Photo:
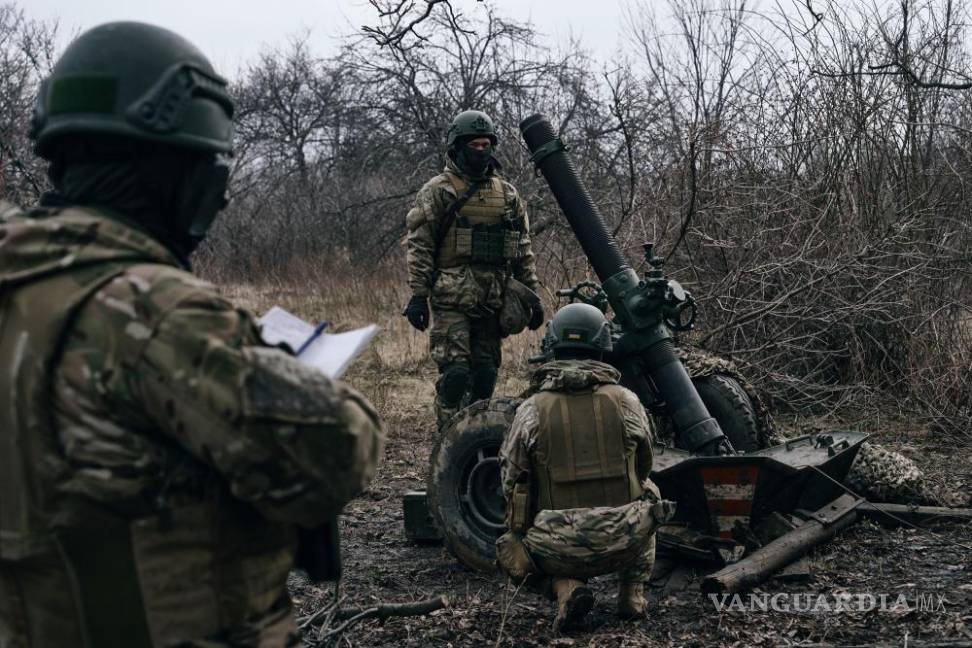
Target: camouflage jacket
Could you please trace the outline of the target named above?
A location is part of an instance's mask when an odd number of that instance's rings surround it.
[[[518,408],[512,425],[504,440],[500,453],[503,492],[506,497],[510,497],[517,481],[531,473],[531,455],[535,445],[539,426],[538,411],[533,396],[524,401]],[[533,391],[565,392],[585,390],[596,384],[617,384],[620,374],[614,367],[598,361],[556,360],[539,367],[532,377],[531,386]],[[647,480],[651,470],[652,460],[652,431],[643,407],[635,394],[625,389],[623,416],[625,424],[625,450],[636,455],[637,478],[643,482]]]
[[[442,173],[429,180],[419,191],[413,207],[406,216],[407,233],[406,254],[409,287],[414,295],[431,297],[432,305],[474,312],[484,309],[494,311],[498,309],[502,300],[504,270],[467,266],[440,269],[436,267],[436,243],[440,226],[447,209],[458,197],[448,175],[457,176],[466,183],[472,181],[449,159]],[[512,184],[502,179],[512,212],[522,223],[518,254],[512,268],[514,277],[536,292],[539,284],[531,245],[529,220],[523,201]]]
[[[53,524],[70,526],[77,517],[74,503],[90,502],[122,519],[137,521],[157,514],[170,521],[146,526],[148,563],[138,565],[140,579],[158,571],[155,590],[143,583],[142,595],[149,617],[154,646],[212,636],[258,646],[293,631],[284,581],[293,559],[293,525],[315,526],[332,517],[371,480],[382,452],[384,435],[377,413],[360,393],[303,365],[285,351],[263,344],[253,318],[221,297],[213,286],[184,271],[163,246],[113,215],[88,209],[37,209],[26,212],[3,205],[0,224],[0,344],[57,349],[52,362],[22,373],[14,366],[0,377],[5,400],[28,407],[11,392],[24,388],[22,376],[33,376],[49,394],[49,410],[32,414],[52,435],[31,480],[43,494],[35,504]],[[75,309],[56,339],[42,339],[54,333],[46,321],[15,332],[4,316],[18,303],[17,294],[37,294],[36,286],[59,286],[66,294],[44,294],[46,312],[55,313],[86,290],[83,278],[99,266],[110,270]],[[223,532],[239,535],[240,541],[211,547],[205,537],[186,538],[195,525],[211,521],[198,505],[213,501],[217,517],[247,507]],[[247,566],[210,583],[202,573],[215,559]],[[52,606],[66,605],[49,583],[36,598],[16,605],[42,609],[45,596]],[[31,645],[79,645],[66,618],[56,638]],[[234,599],[201,591],[221,585],[235,590]],[[15,440],[1,438],[16,432],[0,428],[0,447],[17,447]],[[11,603],[0,599],[0,617]],[[153,531],[172,528],[172,538]],[[184,559],[170,553],[181,545]],[[205,558],[210,550],[227,555]],[[197,540],[208,548],[193,549]]]

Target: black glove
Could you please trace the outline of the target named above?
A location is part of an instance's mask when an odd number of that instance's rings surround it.
[[[539,302],[532,304],[531,315],[528,325],[530,330],[536,330],[543,324],[545,316],[543,308],[541,304]]]
[[[427,330],[430,318],[430,314],[427,297],[414,295],[410,299],[402,314],[406,317],[411,325],[419,331]]]

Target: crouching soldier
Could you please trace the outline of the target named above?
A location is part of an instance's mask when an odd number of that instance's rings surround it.
[[[611,350],[610,326],[601,311],[587,304],[571,304],[559,310],[548,326],[545,342],[556,358],[538,369],[531,381],[535,394],[520,406],[500,453],[509,531],[497,540],[498,561],[505,572],[517,581],[527,578],[529,583],[557,600],[558,609],[553,628],[556,634],[581,620],[593,606],[594,598],[586,579],[617,572],[620,583],[617,612],[621,618],[642,618],[647,610],[642,590],[654,564],[655,529],[674,513],[674,504],[660,499],[656,486],[648,478],[652,462],[650,424],[636,395],[618,384],[619,371],[601,361],[604,352]]]

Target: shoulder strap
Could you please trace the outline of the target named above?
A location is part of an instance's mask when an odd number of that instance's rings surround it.
[[[451,203],[444,214],[437,233],[435,249],[439,250],[446,234],[454,221],[457,214],[479,188],[480,184],[480,180],[473,180],[469,185],[464,193]],[[457,184],[450,175],[449,180],[458,191]]]

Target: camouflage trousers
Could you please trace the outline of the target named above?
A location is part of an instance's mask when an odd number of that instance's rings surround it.
[[[581,579],[616,573],[622,583],[638,583],[648,580],[654,564],[656,527],[669,519],[675,511],[673,503],[652,497],[640,499],[624,506],[552,510],[541,510],[534,518],[533,523],[524,534],[508,532],[496,540],[497,560],[504,571],[517,581],[528,574]]]
[[[473,317],[461,311],[433,307],[430,335],[430,355],[437,365],[440,373],[436,386],[435,413],[440,426],[464,405],[477,400],[491,397],[502,358],[501,351],[501,337],[498,315],[492,314],[481,317]]]

